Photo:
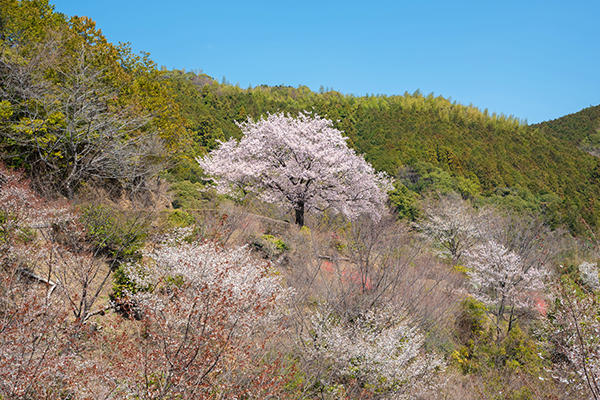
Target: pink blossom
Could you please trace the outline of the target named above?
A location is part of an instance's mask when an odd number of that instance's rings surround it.
[[[221,143],[220,147],[205,157],[196,159],[206,173],[215,177],[218,190],[223,193],[236,194],[250,192],[257,193],[263,201],[288,207],[296,211],[296,223],[303,225],[305,211],[315,210],[322,211],[331,209],[353,219],[364,213],[378,219],[384,214],[387,191],[391,189],[390,180],[382,173],[377,173],[370,164],[348,147],[347,140],[340,131],[334,128],[331,121],[308,113],[301,113],[295,118],[278,113],[256,121],[250,120],[239,125],[245,136],[238,142],[234,139]]]

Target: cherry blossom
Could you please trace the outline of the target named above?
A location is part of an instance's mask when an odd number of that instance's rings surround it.
[[[589,288],[593,290],[600,290],[600,285],[599,272],[596,263],[592,263],[585,261],[579,265],[578,269],[582,280],[584,284],[588,285]]]
[[[224,249],[210,242],[189,242],[185,240],[187,230],[171,234],[155,247],[146,251],[143,264],[129,265],[126,270],[130,279],[143,291],[130,294],[143,328],[143,337],[125,338],[125,343],[113,342],[117,348],[128,353],[128,357],[121,360],[112,373],[121,380],[116,391],[123,395],[147,398],[208,398],[217,390],[225,398],[266,398],[286,382],[275,374],[279,359],[276,352],[269,353],[268,344],[282,329],[281,319],[284,307],[292,292],[284,286],[276,270],[263,262],[255,261],[246,247]],[[144,384],[150,377],[156,377],[151,386]]]
[[[421,232],[438,243],[442,247],[441,255],[450,257],[454,262],[458,262],[463,254],[468,250],[476,243],[478,235],[478,220],[480,217],[474,209],[468,203],[457,196],[449,196],[441,198],[437,201],[431,201],[425,206],[424,217],[417,225]]]
[[[563,370],[558,378],[574,385],[583,391],[588,393],[589,399],[600,400],[600,296],[596,293],[582,291],[573,284],[563,283],[556,292],[557,296],[556,307],[550,327],[555,344],[566,358],[566,363],[560,366]],[[571,373],[564,374],[567,370]]]
[[[206,173],[216,178],[218,190],[223,193],[235,194],[251,192],[257,193],[263,201],[289,207],[295,211],[296,223],[303,226],[305,212],[312,210],[324,211],[330,208],[352,219],[365,213],[378,220],[384,212],[387,193],[391,188],[390,182],[384,173],[376,173],[372,166],[347,145],[347,140],[340,131],[334,128],[331,121],[305,112],[293,118],[282,113],[268,115],[263,119],[238,124],[245,134],[239,142],[234,139],[221,143],[220,147],[204,157],[197,160]]]
[[[534,306],[534,299],[533,292],[543,289],[546,272],[543,263],[530,263],[523,257],[495,240],[488,240],[476,245],[467,252],[467,256],[469,272],[468,274],[473,288],[473,296],[487,305],[491,314],[495,316],[495,321],[498,333],[500,335],[500,325],[506,311],[510,308],[510,314],[508,327],[510,331],[514,316],[514,307],[529,307]]]
[[[442,360],[434,354],[426,354],[423,348],[424,338],[414,323],[404,314],[391,309],[378,309],[368,311],[348,321],[332,313],[319,311],[315,312],[310,321],[309,333],[305,339],[307,346],[307,355],[320,362],[330,366],[332,377],[357,379],[364,384],[375,385],[382,390],[393,392],[403,392],[404,385],[411,386],[424,383],[424,377],[444,366]]]

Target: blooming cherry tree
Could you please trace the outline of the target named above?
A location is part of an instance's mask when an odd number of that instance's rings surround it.
[[[108,337],[105,341],[112,343],[118,353],[126,354],[106,374],[112,374],[119,383],[115,389],[122,398],[158,398],[209,399],[217,392],[225,398],[269,398],[287,382],[276,374],[280,359],[276,352],[270,352],[272,339],[282,331],[283,307],[293,293],[284,286],[282,280],[268,264],[254,260],[247,248],[223,249],[212,243],[186,242],[185,230],[168,237],[158,245],[144,254],[146,263],[127,266],[127,275],[141,291],[129,294],[139,320],[140,335],[121,338]]]
[[[431,200],[425,207],[423,220],[417,224],[420,231],[430,238],[439,243],[442,248],[442,254],[451,258],[454,263],[458,262],[463,254],[475,244],[478,236],[477,227],[479,215],[471,205],[457,196],[447,196],[433,202]]]
[[[237,191],[257,193],[263,201],[291,207],[295,213],[295,222],[303,226],[305,213],[312,209],[321,211],[332,209],[350,218],[354,218],[362,214],[367,214],[378,220],[384,211],[387,192],[391,187],[389,180],[383,173],[376,173],[371,165],[349,148],[341,132],[333,127],[332,121],[302,112],[295,118],[280,114],[269,114],[266,118],[239,124],[244,134],[243,138],[238,142],[234,139],[221,143],[220,147],[198,161],[205,172],[216,177],[219,192],[232,193]]]
[[[524,307],[529,306],[532,298],[527,292],[539,290],[544,288],[544,282],[545,272],[541,263],[529,263],[520,255],[494,240],[488,240],[475,246],[467,252],[468,265],[470,269],[469,276],[474,289],[474,296],[489,306],[491,314],[495,316],[498,333],[507,308],[511,309],[508,329],[510,330],[513,319],[513,313],[514,307]]]
[[[333,313],[317,311],[310,320],[310,327],[305,339],[306,353],[314,362],[327,367],[327,376],[322,379],[356,379],[361,386],[374,386],[378,391],[390,394],[399,394],[408,389],[413,390],[415,385],[427,386],[428,378],[436,371],[443,367],[443,361],[434,354],[426,354],[424,350],[425,338],[416,325],[408,316],[396,308],[370,310],[349,320]]]
[[[548,321],[553,341],[557,348],[564,357],[564,363],[558,365],[562,370],[558,378],[573,385],[589,395],[588,399],[600,400],[600,292],[591,290],[589,285],[582,287],[567,279],[562,279],[555,291],[556,299],[554,312]],[[593,263],[582,263],[594,266]]]

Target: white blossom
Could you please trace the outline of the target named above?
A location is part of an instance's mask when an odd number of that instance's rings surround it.
[[[474,289],[474,296],[484,303],[498,307],[499,318],[505,306],[529,306],[532,300],[531,295],[526,292],[543,289],[544,283],[545,271],[542,264],[529,264],[518,254],[499,243],[493,240],[489,240],[475,246],[467,252],[470,281]]]
[[[426,375],[443,366],[442,360],[434,355],[426,355],[423,348],[424,337],[406,315],[396,313],[388,309],[372,310],[349,321],[344,320],[332,313],[316,312],[310,320],[310,333],[305,339],[309,356],[321,363],[331,364],[333,375],[352,378],[393,391],[400,391],[404,385],[414,385]]]
[[[465,201],[456,196],[448,196],[429,204],[425,207],[423,220],[417,224],[420,231],[430,238],[439,243],[442,248],[442,255],[449,257],[455,262],[459,261],[464,252],[474,245],[478,236],[477,221],[479,217],[473,208]]]
[[[304,211],[332,209],[350,218],[354,218],[362,214],[370,215],[376,219],[380,218],[385,209],[386,193],[392,188],[389,179],[382,173],[376,173],[372,166],[347,146],[347,140],[338,129],[333,128],[332,121],[302,112],[295,118],[280,113],[268,115],[263,119],[238,124],[245,134],[239,142],[234,139],[221,143],[220,147],[205,157],[197,160],[205,172],[216,177],[219,192],[232,193],[236,190],[258,193],[262,200],[292,208],[296,211],[296,223],[303,225]]]
[[[580,292],[572,287],[571,290],[563,288],[560,293],[554,320],[551,328],[558,346],[569,361],[564,366],[575,374],[578,379],[573,379],[572,375],[564,375],[556,377],[562,380],[566,380],[570,383],[589,394],[589,399],[600,399],[600,298],[596,295],[585,292]]]
[[[285,287],[277,271],[268,264],[255,260],[246,246],[230,249],[224,249],[211,242],[192,242],[180,241],[187,231],[177,230],[164,239],[158,246],[144,252],[145,264],[131,264],[124,267],[129,278],[139,288],[152,289],[162,282],[169,279],[181,279],[191,291],[214,290],[225,292],[234,299],[238,311],[233,317],[250,321],[258,315],[243,315],[254,302],[268,303],[273,305],[273,313],[261,316],[263,322],[275,316],[275,309],[279,312],[293,294],[292,289]],[[152,307],[158,307],[161,300],[150,291],[137,292],[133,297],[138,301],[152,303]]]
[[[600,290],[600,285],[599,272],[596,263],[584,262],[579,265],[578,269],[580,276],[583,282],[587,285],[593,290]]]

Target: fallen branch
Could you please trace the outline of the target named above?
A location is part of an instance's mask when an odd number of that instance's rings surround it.
[[[32,280],[45,284],[48,288],[47,298],[51,298],[50,297],[57,286],[61,282],[55,282],[49,279],[44,278],[36,274],[30,270],[26,268],[20,268],[19,273]]]

